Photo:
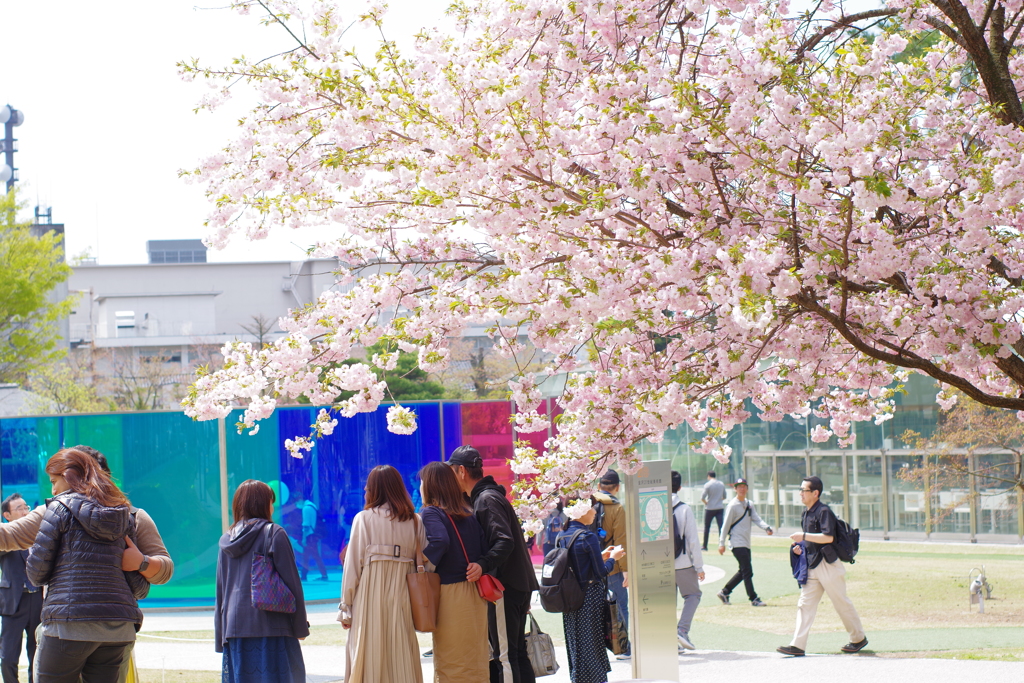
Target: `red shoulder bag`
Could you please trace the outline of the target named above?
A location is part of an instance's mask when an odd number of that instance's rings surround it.
[[[504,588],[500,581],[496,578],[487,574],[483,574],[477,582],[477,586],[480,597],[492,603],[496,602],[502,598]],[[470,563],[468,557],[463,541],[455,523],[451,515],[446,512],[462,548],[468,565]]]

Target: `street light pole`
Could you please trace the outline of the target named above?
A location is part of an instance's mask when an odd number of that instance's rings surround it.
[[[21,125],[24,121],[24,115],[22,111],[15,109],[9,105],[4,105],[0,110],[0,123],[4,124],[5,137],[0,141],[0,150],[4,155],[4,163],[0,164],[0,182],[6,182],[6,191],[10,192],[18,179],[17,174],[17,169],[14,165],[14,153],[17,149],[17,141],[14,137],[14,128]]]

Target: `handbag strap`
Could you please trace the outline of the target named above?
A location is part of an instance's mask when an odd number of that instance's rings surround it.
[[[273,523],[270,522],[265,525],[263,530],[264,542],[264,547],[263,552],[264,556],[273,557],[272,541]]]
[[[414,536],[415,534],[414,545],[415,551],[414,560],[416,564],[416,571],[422,573],[426,571],[425,566],[426,560],[420,547],[419,530],[419,519],[415,512],[413,516],[414,526]]]
[[[468,565],[470,562],[468,558],[468,554],[465,548],[464,543],[458,530],[454,520],[449,513],[445,512],[451,522],[464,553],[464,556]]]

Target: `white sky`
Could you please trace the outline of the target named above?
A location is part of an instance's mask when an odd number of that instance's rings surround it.
[[[201,9],[228,4],[226,0],[214,0],[198,7],[195,0],[165,0],[158,2],[135,0],[25,0],[0,3],[0,102],[24,111],[26,122],[14,131],[20,149],[15,155],[21,199],[29,204],[22,217],[28,219],[36,203],[52,207],[54,223],[65,223],[67,253],[74,256],[86,250],[104,264],[147,262],[145,243],[151,239],[204,238],[203,220],[209,208],[201,185],[187,185],[176,176],[179,169],[195,167],[199,159],[216,151],[235,136],[235,120],[247,103],[237,96],[231,106],[213,115],[191,111],[207,88],[202,82],[184,83],[177,76],[176,62],[194,57],[216,67],[242,54],[255,59],[293,48],[293,41],[281,27],[261,27],[256,12],[246,17],[226,9]],[[306,247],[316,239],[312,233],[282,231],[257,244],[238,240],[222,252],[209,251],[209,261],[301,260]],[[411,32],[423,25],[438,24],[442,0],[390,0],[395,32]],[[339,2],[355,20],[359,3]]]

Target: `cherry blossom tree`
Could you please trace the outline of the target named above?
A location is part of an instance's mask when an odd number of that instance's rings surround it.
[[[181,70],[214,86],[200,107],[216,108],[241,80],[257,90],[259,100],[231,142],[184,175],[204,184],[214,205],[208,221],[212,246],[292,227],[323,226],[315,255],[342,259],[349,291],[328,293],[284,323],[288,336],[260,350],[242,342],[225,349],[225,367],[196,381],[185,408],[199,420],[223,416],[236,401],[246,404],[245,428],[270,415],[279,397],[305,396],[315,404],[330,405],[343,390],[356,393],[338,406],[344,416],[375,409],[388,393],[365,364],[339,366],[357,346],[384,345],[371,364],[392,367],[399,351],[414,351],[428,373],[446,366],[452,341],[470,324],[489,324],[498,351],[514,356],[520,333],[553,359],[541,373],[525,373],[510,382],[520,433],[547,426],[537,409],[544,379],[568,372],[557,433],[544,454],[519,447],[512,465],[536,496],[519,501],[526,517],[539,512],[550,492],[586,491],[610,461],[635,472],[633,444],[684,422],[705,435],[701,450],[729,459],[720,437],[748,418],[751,403],[766,421],[813,411],[830,421],[811,438],[852,440],[851,422],[888,417],[892,392],[908,371],[930,375],[943,385],[940,402],[951,406],[954,388],[982,405],[1024,410],[1022,211],[1024,196],[1024,115],[1020,101],[1022,1],[896,0],[852,15],[828,0],[797,10],[776,0],[487,0],[456,2],[449,11],[457,30],[424,30],[408,50],[383,37],[371,58],[351,48],[345,33],[355,19],[388,35],[384,6],[347,16],[341,3],[264,0],[237,4],[297,38],[294,50],[263,61],[240,59],[222,69],[189,62]],[[415,429],[414,414],[396,405],[388,414],[395,432]],[[334,419],[325,411],[313,429],[331,430]]]

